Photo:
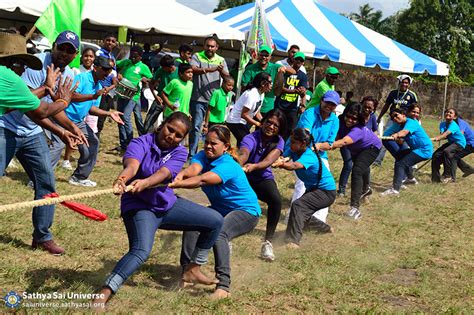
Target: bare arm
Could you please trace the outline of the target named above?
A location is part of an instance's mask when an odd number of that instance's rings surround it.
[[[351,144],[354,143],[352,139],[348,136],[345,136],[345,137],[341,139],[334,142],[330,147],[332,150],[335,149],[343,147]]]
[[[249,124],[254,125],[258,127],[261,125],[260,122],[259,122],[249,115],[249,113],[250,109],[246,107],[243,107],[241,115],[241,117],[249,123]]]
[[[265,169],[273,164],[281,155],[281,151],[278,149],[273,149],[263,160],[257,163],[253,164],[245,164],[243,168],[246,173],[250,173],[257,170],[261,170]]]
[[[200,175],[190,177],[186,179],[176,180],[169,184],[168,187],[173,188],[195,188],[207,185],[216,185],[222,183],[222,179],[215,173],[210,171]]]

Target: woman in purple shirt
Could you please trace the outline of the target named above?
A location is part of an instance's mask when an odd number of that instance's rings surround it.
[[[346,134],[340,134],[340,139],[334,142],[330,149],[345,147],[349,149],[353,163],[351,183],[351,208],[347,214],[355,220],[361,218],[361,213],[359,209],[360,201],[363,191],[367,191],[370,186],[370,166],[375,160],[382,146],[381,140],[375,135],[373,131],[364,126],[365,122],[365,113],[362,105],[358,103],[354,103],[347,106],[343,114],[341,115],[347,129]]]
[[[267,216],[267,222],[265,238],[261,248],[261,258],[267,261],[273,261],[275,258],[273,251],[272,241],[281,213],[281,197],[270,166],[275,162],[282,153],[284,148],[284,141],[282,137],[286,131],[286,115],[280,110],[276,109],[267,113],[262,123],[262,128],[244,137],[240,145],[239,152],[239,161],[247,175],[250,185],[257,195],[258,199],[266,203],[268,207]]]
[[[95,300],[94,303],[106,303],[112,294],[117,292],[120,287],[147,259],[152,249],[157,228],[172,230],[193,231],[201,232],[197,241],[197,245],[191,257],[191,262],[187,267],[183,275],[183,281],[207,284],[216,283],[201,273],[199,266],[207,262],[207,255],[218,237],[223,221],[222,215],[213,210],[176,196],[171,188],[166,185],[171,182],[182,168],[187,158],[187,149],[179,144],[191,129],[191,123],[187,115],[179,111],[169,116],[154,133],[147,134],[132,140],[127,148],[123,160],[124,169],[113,183],[114,191],[121,196],[121,213],[129,239],[129,251],[117,264],[107,279],[103,288],[100,293],[102,297]],[[131,186],[131,190],[126,190]]]
[[[367,128],[375,133],[378,129],[377,117],[375,113],[378,105],[378,100],[371,96],[366,96],[361,100],[362,106],[362,113],[364,120],[364,124]],[[339,179],[338,189],[337,193],[339,197],[345,196],[345,192],[348,180],[352,170],[353,164],[351,153],[349,149],[345,146],[340,148],[340,153],[344,163],[341,172]],[[339,138],[343,138],[345,134],[349,131],[344,119],[344,115],[341,114],[339,117],[340,121],[338,136]],[[373,193],[370,187],[366,187],[363,191],[362,198]],[[370,169],[369,171],[369,183],[370,181]]]

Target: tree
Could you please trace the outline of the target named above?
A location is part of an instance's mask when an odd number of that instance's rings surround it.
[[[218,5],[214,11],[215,12],[231,8],[239,6],[245,4],[250,3],[255,1],[253,0],[220,0]]]
[[[361,6],[360,5],[358,13],[350,13],[349,18],[355,21],[360,24],[370,28],[375,31],[379,31],[383,23],[382,19],[383,13],[379,10],[375,11],[369,4],[365,4]]]
[[[472,64],[474,60],[474,45],[473,24],[474,10],[469,0],[412,0],[410,3],[410,8],[401,13],[398,20],[397,34],[396,39],[400,42],[408,46],[423,52],[430,56],[448,63],[450,66],[450,79],[455,82],[459,77],[465,80],[469,78],[472,73]]]

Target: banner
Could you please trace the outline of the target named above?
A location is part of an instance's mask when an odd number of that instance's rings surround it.
[[[257,58],[260,46],[265,45],[274,49],[275,47],[273,43],[268,24],[266,17],[265,8],[263,7],[262,0],[256,0],[255,5],[255,9],[252,22],[249,30],[247,42],[247,50],[250,54],[254,62]]]
[[[81,39],[81,34],[82,12],[85,0],[52,0],[47,8],[35,23],[35,25],[49,41],[52,44],[60,33],[67,30],[74,31]],[[80,53],[78,53],[75,59],[70,64],[71,67],[79,68],[80,62]]]

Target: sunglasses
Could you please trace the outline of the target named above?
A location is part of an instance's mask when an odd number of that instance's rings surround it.
[[[270,55],[268,54],[259,54],[259,56],[265,58],[269,58]]]
[[[57,46],[57,49],[60,51],[65,52],[69,54],[76,54],[77,52],[77,50],[75,48],[68,44],[61,44]]]

